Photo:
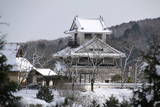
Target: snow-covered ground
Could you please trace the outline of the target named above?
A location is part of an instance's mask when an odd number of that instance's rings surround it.
[[[117,98],[120,102],[124,100],[124,99],[127,100],[132,97],[132,90],[128,89],[114,89],[108,88],[106,89],[100,88],[97,89],[96,88],[94,92],[89,91],[82,93],[84,96],[89,95],[93,96],[91,97],[96,97],[101,100],[106,100],[107,99],[112,95]]]
[[[53,107],[57,105],[58,103],[59,105],[63,103],[65,98],[64,97],[60,97],[58,91],[53,90],[52,93],[53,91],[54,97],[54,98],[52,102],[51,103],[47,103],[46,101],[39,99],[36,98],[36,94],[38,93],[38,90],[31,90],[27,89],[23,89],[13,94],[16,96],[18,96],[22,97],[21,100],[22,105],[26,105],[24,106],[29,107],[30,104],[36,105],[40,104],[44,106],[42,107],[48,107],[53,106]]]
[[[102,88],[98,88],[97,90],[96,88],[94,92],[89,91],[83,92],[75,92],[75,97],[77,97],[78,98],[76,102],[71,106],[75,107],[73,106],[80,107],[84,107],[89,104],[94,100],[99,104],[103,104],[106,100],[107,99],[112,95],[117,98],[120,102],[124,100],[129,100],[132,96],[132,90],[126,89],[117,89],[105,88],[107,89]],[[57,104],[61,105],[60,104],[64,103],[64,100],[66,96],[68,94],[69,96],[69,92],[72,92],[70,91],[65,91],[64,89],[63,93],[66,92],[66,95],[64,94],[61,94],[61,91],[57,91],[53,90],[54,98],[52,102],[50,103],[48,103],[42,100],[36,98],[36,93],[37,95],[38,90],[32,90],[25,89],[21,90],[14,94],[17,96],[21,96],[22,98],[21,100],[22,104],[27,106],[31,104],[35,105],[40,104],[44,106],[45,107],[55,106]],[[64,95],[65,95],[65,96],[61,96]]]
[[[83,105],[84,103],[88,103],[88,104],[94,100],[99,104],[103,105],[101,104],[105,103],[106,99],[107,99],[113,95],[115,97],[120,101],[118,102],[123,102],[121,101],[125,100],[129,101],[130,97],[131,99],[133,94],[132,91],[133,90],[127,89],[120,89],[104,88],[98,88],[93,92],[89,91],[85,92],[82,92],[82,95],[81,95],[83,99],[91,99],[89,100],[84,100],[84,101]],[[87,97],[89,98],[86,98]],[[89,102],[86,102],[87,101]]]

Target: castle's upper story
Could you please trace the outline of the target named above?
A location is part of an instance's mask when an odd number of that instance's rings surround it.
[[[107,28],[103,19],[101,16],[98,18],[81,18],[77,16],[76,15],[71,26],[69,30],[64,32],[67,34],[71,34],[72,38],[72,39],[76,44],[81,45],[85,42],[92,39],[92,38],[96,37],[103,40],[105,42],[107,38],[107,36],[111,34],[111,30],[107,29]]]

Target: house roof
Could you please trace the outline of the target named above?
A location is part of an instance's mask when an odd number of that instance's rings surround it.
[[[50,76],[57,75],[56,72],[50,69],[44,69],[40,68],[36,68],[34,69],[42,75],[45,76]]]
[[[12,69],[10,70],[15,71],[27,71],[27,72],[31,70],[33,66],[26,58],[18,57],[16,57],[18,51],[20,47],[21,46],[17,43],[6,43],[5,42],[4,47],[1,51],[0,49],[0,52],[6,56],[7,60],[7,61],[6,63],[10,65],[12,65]]]
[[[21,57],[17,57],[16,59],[17,67],[19,71],[25,71],[29,72],[32,68],[36,68],[25,58]]]
[[[77,15],[74,19],[71,27],[70,30],[69,30],[64,33],[82,32],[95,33],[109,33],[110,35],[111,31],[108,29],[107,28],[104,21],[102,17],[96,18],[79,18]]]
[[[76,48],[73,48],[67,47],[64,49],[60,51],[53,55],[53,57],[64,57],[62,58],[69,57],[107,57],[118,58],[125,57],[125,54],[112,47],[101,40],[97,38],[95,38],[91,39],[90,41],[88,41],[82,45]]]

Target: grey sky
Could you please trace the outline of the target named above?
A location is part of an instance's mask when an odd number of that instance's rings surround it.
[[[8,33],[7,37],[7,41],[12,42],[18,42],[34,40],[41,39],[50,39],[50,40],[65,36],[67,36],[62,33],[69,28],[75,15],[77,15],[80,17],[98,17],[99,15],[103,16],[104,19],[108,27],[114,25],[115,25],[133,20],[138,20],[148,18],[153,18],[160,17],[160,0],[0,0],[0,16],[3,16],[0,20],[1,21],[7,22],[11,25],[8,27],[4,26],[0,26],[0,30]]]

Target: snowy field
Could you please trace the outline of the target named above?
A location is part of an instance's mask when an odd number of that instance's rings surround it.
[[[57,105],[57,104],[61,105],[63,103],[65,98],[64,97],[60,97],[58,91],[53,90],[52,93],[54,94],[54,98],[52,102],[50,103],[45,102],[47,101],[41,100],[36,98],[36,94],[38,93],[38,90],[31,90],[27,89],[23,89],[13,94],[16,96],[18,96],[22,97],[21,100],[22,105],[26,105],[24,106],[29,107],[30,104],[35,105],[40,105],[38,104],[43,105],[43,107],[53,106],[53,107]]]
[[[91,103],[94,99],[98,104],[101,104],[105,102],[106,100],[107,99],[112,95],[118,99],[121,102],[123,99],[128,100],[132,97],[132,90],[126,89],[114,89],[108,88],[106,89],[100,88],[97,89],[96,88],[94,92],[89,91],[83,92],[76,91],[74,95],[76,99],[76,101],[72,103],[72,106],[73,107],[84,107]],[[57,91],[53,90],[54,98],[52,102],[50,103],[48,103],[43,100],[38,99],[37,100],[36,95],[38,91],[39,90],[31,90],[25,89],[21,90],[16,93],[13,93],[17,96],[22,96],[21,103],[27,107],[29,107],[30,104],[34,105],[38,105],[39,104],[44,106],[42,107],[53,107],[57,105],[61,105],[63,104],[66,97],[70,97],[69,96],[72,91],[66,90],[61,91]],[[72,107],[71,106],[67,106],[70,107]]]

